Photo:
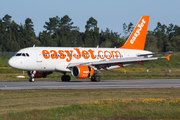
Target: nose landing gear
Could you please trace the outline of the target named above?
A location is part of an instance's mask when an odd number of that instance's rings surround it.
[[[30,78],[29,77],[29,82],[35,82],[35,78],[34,77],[36,73],[36,71],[28,71],[28,74]]]

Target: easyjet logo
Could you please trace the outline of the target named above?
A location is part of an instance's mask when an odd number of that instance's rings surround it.
[[[142,29],[142,28],[146,22],[143,18],[140,24],[138,24],[137,29],[134,34],[131,40],[130,41],[131,44],[133,44],[138,36],[139,36]]]
[[[72,50],[48,50],[50,51],[46,50],[44,50],[43,49],[42,54],[45,59],[64,59],[68,62],[70,62],[73,58],[76,59],[84,58],[85,59],[108,59],[121,58],[121,53],[118,51],[112,51],[104,50],[106,51],[99,50],[96,54],[95,51],[91,49],[87,50],[79,50],[79,48],[75,48]]]

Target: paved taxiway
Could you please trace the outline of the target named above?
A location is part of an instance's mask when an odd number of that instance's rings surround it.
[[[66,82],[58,81],[42,81],[30,82],[26,81],[10,82],[0,82],[0,89],[2,90],[6,90],[25,89],[86,89],[105,88],[165,88],[176,87],[180,87],[180,79],[143,79],[141,80],[102,80],[99,82],[92,82],[88,80],[83,80]]]

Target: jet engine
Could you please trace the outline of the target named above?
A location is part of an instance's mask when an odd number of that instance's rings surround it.
[[[34,71],[27,71],[28,76],[31,77],[32,77],[32,74],[34,74],[33,77],[34,78],[43,78],[41,77],[45,78],[47,78],[45,77],[49,74],[52,74],[54,72],[50,72],[46,71],[48,72],[43,72],[37,71],[34,73]]]
[[[73,77],[80,78],[85,78],[89,77],[89,78],[94,75],[96,71],[94,70],[92,66],[82,65],[76,65],[78,66],[74,66],[71,70],[71,74],[72,72]]]

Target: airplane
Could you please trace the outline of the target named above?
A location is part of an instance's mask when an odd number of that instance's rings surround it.
[[[19,50],[14,56],[9,59],[8,63],[10,67],[20,70],[26,71],[29,77],[29,82],[34,82],[36,78],[44,78],[48,75],[54,72],[60,72],[64,74],[61,78],[62,81],[70,81],[71,79],[69,75],[66,75],[67,72],[71,72],[72,76],[76,78],[90,78],[94,82],[99,82],[101,76],[97,75],[99,71],[106,70],[110,70],[124,67],[131,64],[136,63],[143,65],[143,61],[144,62],[151,60],[156,60],[160,58],[166,58],[169,60],[170,54],[166,57],[151,57],[155,54],[150,51],[144,50],[145,43],[147,30],[150,16],[142,16],[138,23],[129,37],[123,46],[119,48],[103,48],[75,47],[30,47]]]

